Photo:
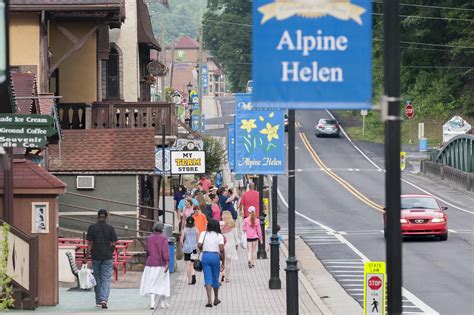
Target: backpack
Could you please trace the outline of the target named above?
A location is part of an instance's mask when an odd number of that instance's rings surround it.
[[[206,205],[205,211],[204,215],[205,214],[208,220],[212,219],[213,218],[212,213],[212,204],[207,204],[209,205]]]

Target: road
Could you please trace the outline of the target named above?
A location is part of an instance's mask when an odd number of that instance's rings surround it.
[[[384,158],[371,152],[365,156],[346,137],[336,138],[316,138],[314,134],[314,123],[321,118],[330,118],[329,113],[325,111],[297,111],[296,150],[296,186],[297,234],[301,236],[342,286],[360,303],[363,299],[363,262],[367,260],[374,261],[385,261],[385,243],[383,235],[383,223],[380,209],[384,203],[384,191],[385,175],[381,161]],[[448,241],[442,242],[428,238],[403,242],[403,314],[474,314],[473,294],[474,290],[474,199],[471,195],[465,194],[411,174],[403,175],[402,193],[422,193],[428,191],[441,198],[448,207],[450,233]],[[282,227],[286,225],[287,176],[279,176],[279,188],[281,200],[279,205]],[[228,100],[223,106],[234,106]]]

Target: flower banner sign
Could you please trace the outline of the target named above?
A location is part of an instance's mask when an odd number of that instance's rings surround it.
[[[234,172],[237,174],[283,174],[285,171],[285,163],[284,159],[285,153],[284,140],[285,142],[284,129],[284,110],[267,108],[268,109],[252,109],[251,94],[236,94],[235,138],[235,159]]]
[[[235,166],[234,164],[235,158],[235,124],[233,123],[228,125],[228,136],[227,141],[228,149],[227,147],[229,165],[231,170],[234,170]]]

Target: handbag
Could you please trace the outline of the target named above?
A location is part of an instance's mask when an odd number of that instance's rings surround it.
[[[203,270],[201,258],[202,256],[202,252],[200,252],[197,259],[195,261],[194,259],[193,266],[194,270],[200,272]],[[205,239],[207,235],[207,231],[206,233],[203,240],[203,244],[204,246]]]
[[[88,269],[86,264],[83,264],[81,269],[78,274],[80,288],[84,290],[88,290],[92,288],[96,285],[96,281],[90,269]]]
[[[190,259],[194,261],[199,259],[199,255],[198,254],[193,252],[192,254],[191,252]]]
[[[245,232],[243,233],[242,234],[240,244],[240,246],[244,249],[248,248],[247,247],[247,237]]]

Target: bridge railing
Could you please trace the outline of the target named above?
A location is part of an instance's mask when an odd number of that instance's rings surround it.
[[[464,172],[453,167],[430,161],[422,160],[422,173],[430,175],[446,181],[458,187],[465,189],[469,191],[474,191],[474,173]]]

